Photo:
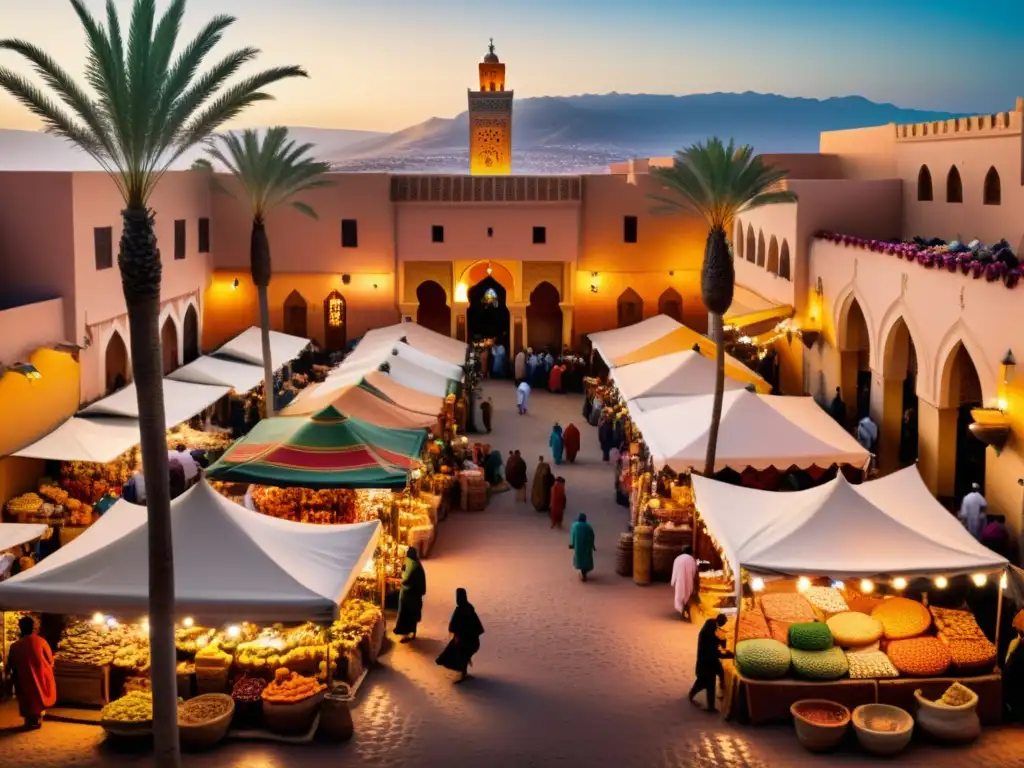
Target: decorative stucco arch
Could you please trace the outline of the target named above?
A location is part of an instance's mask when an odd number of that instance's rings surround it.
[[[463,270],[459,278],[456,282],[456,285],[462,284],[470,288],[489,276],[499,283],[506,291],[510,297],[515,295],[515,280],[512,271],[499,261],[479,260]]]
[[[176,339],[176,348],[175,352],[177,364],[181,365],[183,346],[183,333],[181,316],[177,310],[174,301],[168,301],[163,306],[159,315],[158,326],[161,333],[165,322],[169,318],[174,327]]]
[[[985,356],[981,346],[961,318],[956,321],[947,331],[939,344],[934,366],[934,379],[932,383],[934,398],[933,403],[940,407],[952,407],[949,403],[953,365],[958,344],[962,345],[968,354],[978,374],[982,389],[984,404],[990,404],[998,398],[998,372],[994,370]]]
[[[918,368],[917,379],[918,395],[931,403],[933,396],[930,386],[932,379],[932,361],[927,353],[927,349],[921,346],[921,341],[925,337],[905,302],[900,297],[891,305],[883,316],[871,350],[872,369],[885,375],[887,371],[887,359],[891,354],[894,341],[894,330],[901,319],[906,326],[911,340],[914,344]],[[922,382],[929,382],[929,391],[922,391]]]
[[[871,314],[871,310],[864,297],[859,291],[855,282],[851,280],[838,294],[834,305],[833,327],[835,331],[835,348],[840,351],[847,351],[849,313],[855,299],[867,325],[871,355],[874,354],[876,346],[874,342],[877,336],[876,328]],[[874,360],[872,356],[872,367],[874,367]]]

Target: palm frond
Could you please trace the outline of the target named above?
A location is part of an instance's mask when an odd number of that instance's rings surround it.
[[[312,207],[305,203],[298,201],[291,201],[289,205],[302,213],[318,221],[318,215]]]

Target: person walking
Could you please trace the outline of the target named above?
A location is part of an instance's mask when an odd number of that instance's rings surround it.
[[[672,570],[670,586],[674,587],[674,608],[683,620],[690,621],[690,600],[693,594],[697,570],[697,563],[693,556],[691,547],[685,546],[683,551],[674,561]]]
[[[606,462],[610,461],[610,453],[614,445],[614,425],[610,414],[605,413],[601,415],[598,430],[599,443],[602,451],[602,460]]]
[[[595,534],[593,528],[587,521],[586,513],[580,513],[576,521],[571,528],[569,548],[573,550],[573,566],[575,570],[579,571],[582,581],[586,583],[588,574],[594,569]]]
[[[438,665],[460,673],[460,677],[455,683],[460,683],[469,678],[468,668],[472,665],[472,658],[480,649],[480,638],[485,631],[473,605],[469,601],[465,588],[457,588],[456,593],[456,606],[449,623],[450,642],[436,659]]]
[[[958,517],[974,538],[980,540],[982,532],[986,524],[987,501],[982,494],[979,483],[972,483],[972,490],[963,499]]]
[[[47,709],[55,704],[57,691],[53,670],[54,662],[52,651],[47,641],[34,632],[34,623],[32,617],[24,616],[18,621],[20,639],[14,642],[9,649],[8,660],[12,675],[20,713],[27,728],[37,729],[41,727],[41,720]]]
[[[549,512],[551,523],[551,528],[562,528],[563,517],[567,504],[565,481],[563,477],[557,477],[552,487],[550,497]]]
[[[493,401],[489,396],[486,400],[482,401],[480,405],[482,420],[485,432],[489,435],[492,431]]]
[[[418,625],[422,618],[423,599],[427,592],[425,571],[420,561],[415,547],[408,547],[399,597],[399,605],[398,614],[393,632],[397,636],[401,637],[401,643],[407,643],[415,639]]]
[[[518,450],[514,451],[510,451],[505,470],[506,478],[509,484],[515,491],[515,498],[517,502],[527,502],[527,496],[526,488],[527,484],[527,467]]]
[[[514,358],[514,371],[515,382],[517,386],[527,378],[527,360],[526,355],[521,348]]]
[[[493,348],[492,361],[493,378],[502,378],[505,374],[505,362],[506,350],[503,342],[498,341]]]
[[[1009,546],[1010,536],[1003,515],[986,515],[987,523],[982,530],[980,538],[981,543],[996,553],[1004,557],[1010,557]]]
[[[549,390],[553,393],[563,393],[563,375],[566,369],[565,365],[554,365],[550,371],[548,384]]]
[[[717,635],[718,629],[725,625],[727,618],[722,612],[716,618],[706,620],[699,633],[697,642],[696,679],[688,694],[689,701],[696,706],[695,696],[702,690],[706,693],[707,712],[716,712],[716,683],[719,677],[723,677],[724,673],[721,662],[721,649],[725,644],[725,640]]]
[[[533,506],[537,512],[543,512],[549,510],[551,488],[555,482],[551,470],[550,465],[544,461],[543,457],[539,457],[539,462],[534,474],[531,494]]]
[[[579,430],[574,424],[570,423],[563,431],[562,435],[567,461],[573,464],[579,451],[581,438]]]
[[[549,446],[551,449],[555,465],[561,465],[563,460],[564,440],[561,426],[556,422],[552,428],[549,438]]]
[[[517,405],[519,414],[522,415],[527,413],[528,402],[531,391],[531,385],[525,380],[518,384],[517,391]]]

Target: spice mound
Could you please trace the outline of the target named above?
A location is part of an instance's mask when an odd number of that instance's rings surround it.
[[[231,710],[232,704],[231,700],[226,696],[214,694],[208,696],[204,695],[188,701],[179,707],[178,716],[179,723],[183,725],[201,725],[217,719],[225,715]]]
[[[153,717],[152,698],[150,692],[134,691],[108,704],[101,710],[101,719],[116,722],[137,723],[151,721]]]
[[[314,678],[301,676],[285,668],[279,668],[275,673],[275,680],[263,689],[262,697],[264,701],[273,704],[294,704],[310,698],[325,690],[326,686],[317,682]]]
[[[944,693],[936,703],[947,706],[954,707],[962,706],[971,702],[974,698],[974,694],[970,689],[958,682],[954,682]]]
[[[266,681],[260,678],[252,677],[242,677],[234,685],[232,691],[232,697],[236,702],[245,703],[254,703],[260,701],[264,690],[268,685]]]
[[[818,725],[830,726],[842,724],[847,718],[846,713],[838,708],[817,704],[809,704],[798,707],[798,714],[804,719],[811,723]]]

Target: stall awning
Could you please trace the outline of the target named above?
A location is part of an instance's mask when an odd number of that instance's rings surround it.
[[[724,317],[725,323],[739,328],[743,328],[764,322],[774,320],[779,321],[793,316],[794,310],[792,306],[777,303],[763,297],[747,288],[737,285],[734,290],[734,296],[732,304]]]
[[[211,622],[327,621],[338,617],[338,604],[344,599],[376,547],[380,528],[378,521],[349,525],[311,525],[271,518],[246,509],[217,494],[206,482],[201,482],[171,503],[171,519],[175,559],[175,613],[180,616],[206,617]],[[149,613],[147,525],[146,510],[121,500],[83,534],[29,570],[0,584],[0,609],[72,614],[103,612],[135,617]]]
[[[357,385],[368,389],[375,394],[401,407],[427,416],[436,417],[444,408],[444,397],[430,394],[404,386],[398,383],[387,374],[376,369],[358,369],[354,367],[346,371],[343,366],[330,373],[324,382],[317,385],[317,394],[324,394],[331,391],[336,391],[346,386]]]
[[[760,470],[773,466],[781,470],[794,466],[801,468],[815,466],[826,468],[834,464],[848,464],[865,469],[871,456],[810,397],[791,397],[754,394],[743,389],[725,392],[716,455],[715,472],[728,468],[741,472],[748,467]],[[679,473],[693,468],[703,471],[711,420],[713,394],[682,398],[674,405],[646,411],[630,407],[630,415],[643,437],[657,466],[667,465]]]
[[[192,383],[230,387],[236,393],[246,393],[258,387],[263,381],[264,372],[262,366],[230,359],[204,355],[174,371],[167,378],[173,380]]]
[[[680,323],[667,315],[660,314],[630,326],[589,334],[588,337],[593,347],[601,356],[609,368],[615,367],[617,358],[623,357],[684,326]]]
[[[73,417],[36,442],[18,451],[14,455],[20,457],[59,461],[78,461],[104,463],[113,461],[140,442],[140,430],[137,419],[100,417]]]
[[[262,343],[260,327],[252,326],[213,352],[213,356],[231,359],[259,366],[263,365]],[[270,330],[271,362],[275,371],[298,357],[311,343],[309,339]]]
[[[696,505],[702,520],[734,568],[787,575],[827,575],[837,578],[868,578],[884,575],[951,575],[999,570],[1007,566],[1007,560],[978,543],[927,490],[915,466],[880,479],[853,486],[840,474],[830,483],[800,492],[782,493],[745,488],[697,476],[692,477]]]
[[[232,390],[228,387],[200,384],[164,379],[163,388],[166,427],[170,428],[186,421],[215,403]],[[111,417],[139,419],[137,386],[133,383],[120,390],[82,409],[78,415],[84,417]]]
[[[714,392],[716,374],[716,364],[714,360],[694,351],[682,351],[645,361],[611,369],[610,375],[624,400],[654,397],[673,397],[710,394]],[[726,364],[725,390],[741,389],[751,383],[765,393],[770,392],[770,386],[746,367]]]
[[[356,351],[364,344],[375,345],[382,342],[391,343],[405,338],[407,343],[414,348],[455,366],[461,366],[466,362],[467,348],[465,343],[437,333],[415,323],[404,322],[397,324],[368,331],[362,338],[357,346]]]
[[[681,326],[631,353],[621,355],[613,360],[614,368],[648,361],[683,351],[692,351],[696,346],[701,354],[711,359],[716,358],[717,346],[710,339],[686,326]],[[740,378],[754,383],[760,391],[770,391],[770,386],[759,376],[737,359],[726,354],[726,367],[727,375],[733,378]]]
[[[0,523],[0,553],[35,540],[44,534],[48,528],[48,525],[36,524],[6,523]]]
[[[463,368],[420,350],[402,341],[387,341],[375,340],[368,342],[363,340],[345,360],[342,367],[347,370],[354,367],[375,368],[397,356],[420,368],[458,383],[464,378]]]
[[[295,399],[280,412],[280,416],[310,416],[330,406],[343,413],[358,414],[359,418],[372,424],[387,428],[410,429],[428,429],[437,425],[437,414],[427,415],[406,409],[365,387],[355,384],[323,389],[326,382],[312,385],[301,391]]]
[[[232,445],[223,456],[206,471],[206,476],[215,480],[256,483],[281,487],[332,488],[401,488],[406,485],[409,472],[420,465],[419,460],[426,438],[424,429],[387,429],[339,412],[335,407],[330,406],[309,417],[276,417],[260,421],[249,434]]]

